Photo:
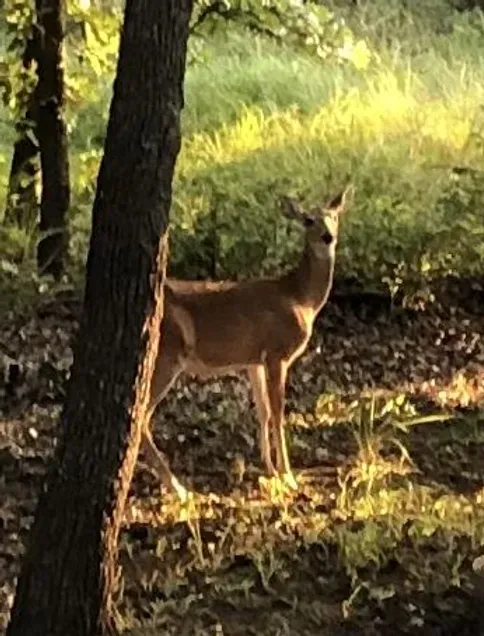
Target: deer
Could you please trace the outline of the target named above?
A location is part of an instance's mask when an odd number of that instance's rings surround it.
[[[291,468],[284,430],[284,415],[286,382],[289,368],[305,351],[311,337],[315,320],[328,299],[332,287],[340,216],[346,211],[351,185],[324,205],[306,211],[290,197],[282,197],[281,206],[284,216],[303,224],[305,231],[304,249],[297,265],[278,277],[239,281],[190,281],[167,278],[165,285],[164,315],[161,326],[159,351],[152,378],[150,396],[143,438],[144,459],[169,490],[185,502],[189,493],[171,471],[167,457],[155,445],[150,428],[150,423],[156,408],[182,373],[204,380],[214,376],[247,372],[260,429],[259,442],[261,461],[269,477],[278,477],[290,489],[297,489],[298,485]]]

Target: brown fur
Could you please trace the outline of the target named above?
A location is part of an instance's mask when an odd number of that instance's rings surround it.
[[[260,441],[261,457],[268,473],[272,475],[280,474],[291,486],[297,487],[291,471],[284,435],[284,400],[287,372],[291,364],[306,350],[316,316],[328,298],[332,283],[339,216],[345,206],[345,192],[324,208],[310,215],[302,211],[289,200],[285,200],[285,213],[304,221],[306,228],[305,249],[298,265],[288,273],[278,278],[239,282],[205,282],[168,279],[165,288],[165,315],[162,326],[160,352],[152,379],[150,416],[180,373],[184,372],[202,378],[234,372],[247,371],[252,388],[261,430]],[[147,429],[145,446],[148,460],[160,473],[165,482],[183,498],[187,493],[169,469],[167,459],[155,446]],[[275,450],[275,466],[271,455]]]

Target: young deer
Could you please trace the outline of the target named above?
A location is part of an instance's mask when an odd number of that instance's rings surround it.
[[[165,314],[161,328],[160,350],[152,380],[151,396],[144,442],[145,458],[167,485],[185,500],[187,492],[170,470],[166,456],[155,447],[149,428],[149,422],[156,407],[182,372],[203,378],[246,370],[251,384],[260,427],[260,451],[262,461],[269,475],[279,475],[290,487],[298,488],[291,470],[284,433],[284,405],[286,378],[289,367],[306,349],[316,317],[326,302],[332,286],[339,218],[346,206],[348,188],[326,205],[306,213],[289,198],[283,198],[282,205],[285,214],[302,222],[306,230],[304,250],[300,262],[293,270],[278,278],[238,282],[203,282],[168,279],[165,288]]]

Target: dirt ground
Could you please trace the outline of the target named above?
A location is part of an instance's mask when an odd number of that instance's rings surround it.
[[[256,421],[245,379],[229,378],[201,384],[192,380],[177,383],[161,407],[156,421],[156,437],[171,459],[173,470],[196,495],[183,507],[161,490],[155,478],[140,466],[133,483],[120,547],[125,582],[118,599],[119,627],[132,634],[316,635],[373,634],[483,634],[484,576],[472,570],[474,561],[484,550],[484,305],[481,294],[469,302],[423,312],[393,310],[366,304],[331,302],[321,315],[309,349],[291,372],[286,410],[290,453],[301,486],[297,493],[287,493],[261,473]],[[71,358],[70,342],[77,325],[70,305],[61,303],[42,306],[32,317],[4,316],[0,338],[4,378],[0,385],[0,626],[5,627],[27,532],[31,523],[38,492],[53,445]]]

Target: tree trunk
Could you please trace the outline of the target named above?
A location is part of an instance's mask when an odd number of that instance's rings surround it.
[[[62,22],[63,5],[61,0],[35,0],[36,22],[25,46],[23,65],[26,70],[30,70],[35,60],[36,64],[37,83],[30,95],[20,94],[18,98],[25,109],[25,114],[16,125],[18,138],[15,144],[10,174],[5,219],[29,230],[37,218],[38,208],[36,189],[39,154],[42,186],[39,229],[42,235],[39,244],[37,254],[38,267],[41,274],[51,274],[57,279],[61,278],[68,246],[67,215],[70,197],[69,170],[67,135],[63,117],[64,95],[64,76],[62,62],[63,29]],[[31,135],[36,139],[37,143],[32,140]]]
[[[16,126],[17,138],[15,142],[8,183],[8,190],[6,199],[5,220],[6,224],[13,224],[28,231],[34,230],[37,224],[39,202],[37,194],[37,185],[39,178],[38,147],[28,132],[31,127],[27,121],[21,121]]]
[[[38,247],[37,257],[39,272],[43,274],[52,274],[57,280],[62,276],[68,245],[67,217],[70,195],[68,149],[66,128],[63,117],[64,97],[64,76],[62,62],[63,33],[62,16],[63,9],[62,0],[36,0],[36,10],[40,44],[37,59],[37,72],[38,80],[35,92],[36,112],[36,131],[39,144],[42,181],[42,190],[39,228],[42,235]]]
[[[40,173],[39,151],[36,133],[36,122],[35,92],[30,86],[28,81],[24,78],[23,85],[16,95],[16,99],[19,104],[17,108],[20,114],[15,126],[17,138],[14,147],[9,177],[4,219],[6,223],[15,225],[28,231],[34,230],[38,223],[39,202],[37,191]],[[33,62],[37,57],[40,43],[38,29],[34,28],[24,45],[22,60],[23,69],[27,72],[31,71]],[[16,33],[14,38],[19,47],[20,34]]]
[[[117,539],[145,421],[152,371],[159,344],[159,326],[163,310],[163,284],[166,256],[166,233],[174,167],[180,144],[180,114],[183,104],[183,80],[192,0],[127,0],[117,73],[102,164],[99,173],[88,262],[83,315],[66,402],[61,419],[61,437],[36,514],[19,581],[7,636],[89,636],[110,632],[112,597],[117,578]]]

